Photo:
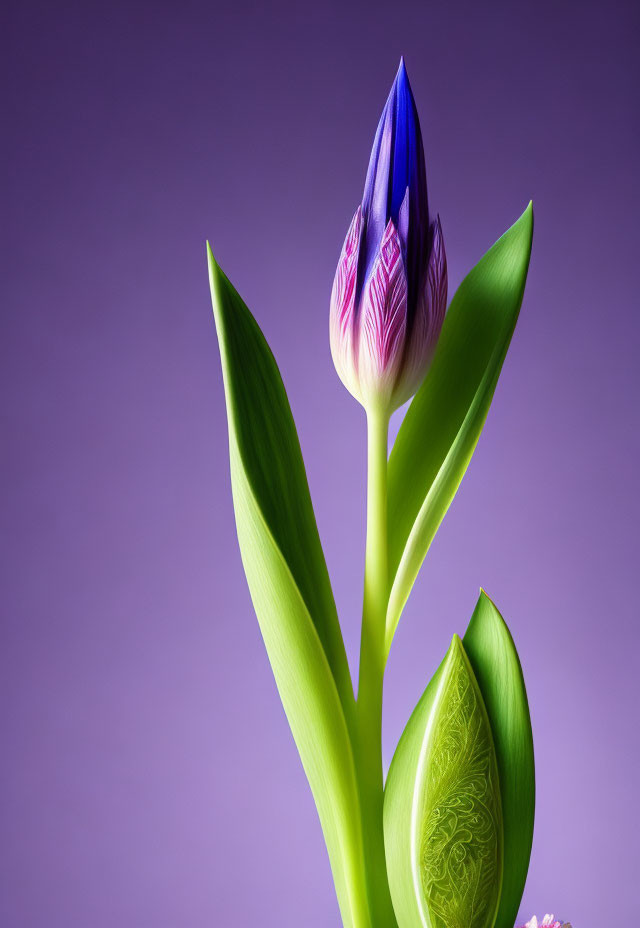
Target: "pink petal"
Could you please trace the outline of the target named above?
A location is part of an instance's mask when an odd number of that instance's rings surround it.
[[[364,292],[360,321],[360,334],[358,370],[363,394],[390,400],[401,368],[407,324],[407,283],[398,233],[390,219],[387,225]]]
[[[448,286],[447,265],[440,220],[438,215],[433,228],[433,242],[428,265],[424,290],[418,301],[408,341],[401,382],[398,386],[396,402],[400,405],[412,396],[422,383],[432,359],[445,316]]]
[[[362,229],[362,215],[360,206],[351,222],[339,259],[333,284],[330,307],[330,342],[332,355],[336,369],[345,386],[357,397],[358,381],[356,364],[355,297],[360,240]]]
[[[571,928],[571,924],[555,920],[553,915],[547,914],[540,923],[534,915],[531,920],[527,922],[524,928]]]

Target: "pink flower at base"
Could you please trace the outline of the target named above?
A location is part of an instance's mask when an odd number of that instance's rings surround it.
[[[523,928],[571,928],[570,923],[555,920],[553,914],[547,914],[540,923],[539,923],[535,915]]]

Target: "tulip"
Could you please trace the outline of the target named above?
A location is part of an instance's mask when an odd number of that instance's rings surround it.
[[[332,355],[340,379],[366,409],[368,426],[367,534],[358,704],[362,720],[360,760],[367,772],[361,795],[365,824],[364,842],[367,848],[369,883],[376,888],[376,924],[395,924],[387,880],[382,821],[382,759],[378,721],[381,715],[383,670],[385,657],[385,621],[389,590],[387,538],[387,450],[390,413],[413,395],[424,378],[440,332],[446,307],[447,285],[446,261],[439,218],[430,223],[424,153],[416,107],[402,59],[380,120],[371,153],[362,201],[351,222],[336,270],[331,299],[330,334]]]
[[[440,219],[431,222],[429,216],[424,152],[416,107],[403,59],[400,65],[380,120],[371,153],[362,202],[351,222],[336,270],[331,300],[330,323],[331,352],[338,374],[349,391],[368,409],[375,407],[389,414],[415,393],[427,372],[445,315],[447,294],[447,269]]]

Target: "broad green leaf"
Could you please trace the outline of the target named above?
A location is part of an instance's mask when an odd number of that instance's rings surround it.
[[[415,859],[417,842],[413,837],[414,830],[413,823],[415,795],[419,793],[418,772],[423,745],[445,661],[443,661],[429,683],[408,722],[397,747],[388,773],[384,796],[384,834],[387,868],[393,904],[399,928],[411,928],[425,924],[422,914],[421,895],[418,863]]]
[[[354,702],[343,644],[315,523],[297,435],[278,368],[256,322],[208,250],[211,291],[221,355],[227,406],[232,487],[239,543],[250,592],[280,695],[313,794],[325,836],[344,925],[369,925],[359,818],[359,800],[349,728]]]
[[[212,300],[221,353],[230,430],[237,444],[241,466],[274,541],[291,572],[317,631],[345,707],[353,701],[353,691],[341,632],[312,506],[299,442],[286,394],[277,365],[262,333],[250,312],[217,264],[209,247],[208,251]]]
[[[517,319],[523,296],[532,244],[533,213],[531,203],[518,221],[500,238],[462,282],[450,305],[432,365],[423,384],[411,404],[399,431],[389,461],[388,505],[389,509],[389,559],[391,590],[387,614],[387,645],[389,649],[401,613],[427,551],[464,475],[482,430]]]
[[[500,892],[503,860],[500,791],[497,766],[491,730],[482,696],[460,639],[455,635],[450,649],[416,707],[395,752],[385,789],[384,812],[385,845],[391,893],[399,928],[493,928]]]
[[[507,626],[492,601],[482,590],[463,642],[483,697],[493,734],[500,781],[504,830],[504,876],[496,928],[511,928],[515,923],[527,875],[533,834],[535,797],[534,755],[530,717],[523,675],[515,646]]]

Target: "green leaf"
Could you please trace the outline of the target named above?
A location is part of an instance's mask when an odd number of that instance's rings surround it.
[[[228,417],[232,488],[240,549],[251,596],[281,698],[316,803],[329,854],[344,925],[369,925],[361,838],[358,793],[349,727],[355,707],[346,657],[311,504],[298,439],[279,371],[263,336],[250,313],[208,250],[211,290],[223,370]]]
[[[231,441],[235,441],[242,469],[271,535],[290,571],[311,617],[326,654],[342,699],[347,707],[353,700],[353,691],[342,636],[311,502],[305,470],[297,434],[284,387],[277,365],[262,333],[250,312],[216,262],[209,247],[208,252],[211,290],[223,370]]]
[[[455,635],[448,652],[416,707],[395,752],[385,789],[384,812],[385,847],[391,892],[399,928],[493,928],[500,892],[503,859],[500,793],[497,765],[490,725],[480,691],[460,639]]]
[[[387,650],[390,646],[401,613],[431,542],[461,482],[482,430],[517,319],[523,296],[530,256],[533,228],[533,211],[530,203],[522,216],[494,245],[462,282],[450,305],[432,365],[423,384],[411,404],[397,436],[389,461],[388,509],[389,513],[389,561],[391,590],[387,613]]]
[[[504,830],[504,869],[502,893],[495,928],[511,928],[515,923],[527,875],[533,835],[535,798],[535,780],[532,732],[524,680],[519,660],[509,629],[492,601],[482,590],[463,642],[484,699],[494,739],[500,781]]]

